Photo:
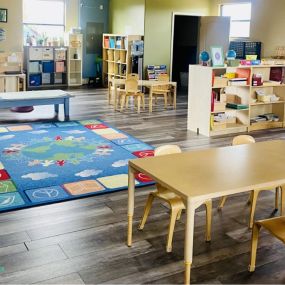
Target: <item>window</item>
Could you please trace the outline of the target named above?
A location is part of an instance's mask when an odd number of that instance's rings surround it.
[[[244,37],[248,37],[250,36],[250,32],[251,10],[251,3],[243,3],[241,4],[225,4],[221,5],[221,16],[230,16],[231,20],[230,37],[234,37],[239,38]]]
[[[27,45],[30,39],[36,42],[35,44],[48,44],[44,42],[46,42],[60,39],[63,38],[65,29],[65,0],[23,0],[23,13],[24,35],[24,41]]]

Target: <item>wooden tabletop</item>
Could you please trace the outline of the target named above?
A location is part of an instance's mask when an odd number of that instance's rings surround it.
[[[176,86],[177,84],[177,82],[167,81],[162,81],[146,80],[138,80],[138,85],[141,86],[149,86],[166,85],[171,85]],[[124,84],[126,80],[127,79],[116,79],[114,78],[110,80],[116,84]]]
[[[43,90],[39,91],[28,91],[0,93],[0,100],[10,100],[8,101],[17,100],[27,100],[42,99],[61,98],[66,98],[71,97],[66,91],[60,90]]]
[[[285,141],[268,141],[247,145],[232,146],[220,148],[215,148],[199,151],[194,151],[171,155],[132,160],[128,163],[131,167],[148,175],[158,182],[185,198],[192,198],[193,200],[208,199],[255,189],[263,189],[280,185],[285,184]]]

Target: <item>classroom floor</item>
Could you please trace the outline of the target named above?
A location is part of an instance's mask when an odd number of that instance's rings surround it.
[[[176,225],[173,248],[173,252],[169,254],[165,252],[166,235],[169,219],[167,205],[156,202],[143,232],[134,231],[134,247],[129,249],[126,245],[126,223],[127,191],[8,213],[0,214],[0,284],[29,284],[33,283],[50,284],[147,283],[166,284],[183,283],[183,269],[184,227],[185,215]],[[251,233],[247,228],[247,222],[249,209],[246,203],[248,196],[244,194],[229,198],[222,212],[217,212],[216,207],[218,201],[214,201],[212,243],[204,243],[205,211],[203,207],[199,208],[195,217],[194,261],[191,279],[192,283],[237,284],[251,283],[266,284],[285,283],[284,261],[285,246],[265,232],[261,234],[255,273],[248,273],[249,253]],[[185,150],[199,149],[229,145],[233,137],[207,138],[186,131],[187,97],[178,95],[178,110],[163,111],[162,103],[150,116],[147,112],[138,115],[129,111],[124,114],[114,111],[107,103],[105,89],[86,89],[82,88],[70,92],[76,96],[71,102],[71,119],[78,120],[98,117],[118,128],[154,146],[165,144],[178,144]],[[0,124],[53,119],[53,107],[37,107],[33,113],[25,114],[12,113],[8,110],[0,110]],[[266,218],[270,216],[274,206],[274,194],[267,191],[260,195],[255,218]],[[137,190],[135,213],[136,225],[139,221],[149,189]],[[252,133],[257,141],[285,138],[285,132],[281,130]]]

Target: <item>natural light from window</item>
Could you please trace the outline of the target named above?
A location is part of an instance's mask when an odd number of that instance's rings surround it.
[[[237,38],[249,37],[250,36],[250,32],[251,10],[251,3],[243,3],[241,4],[225,4],[221,5],[221,16],[227,16],[231,17],[230,37]]]
[[[23,13],[24,35],[24,41],[26,45],[29,38],[35,40],[39,44],[43,43],[44,41],[61,38],[63,37],[65,28],[65,0],[23,0]]]

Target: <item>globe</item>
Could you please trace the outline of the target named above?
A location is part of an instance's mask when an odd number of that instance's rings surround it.
[[[236,59],[236,55],[237,56],[235,51],[233,50],[229,50],[227,54],[227,58],[230,59],[228,58],[232,59]]]
[[[209,61],[210,57],[208,52],[206,51],[202,51],[200,54],[200,59],[202,62],[206,62]]]

